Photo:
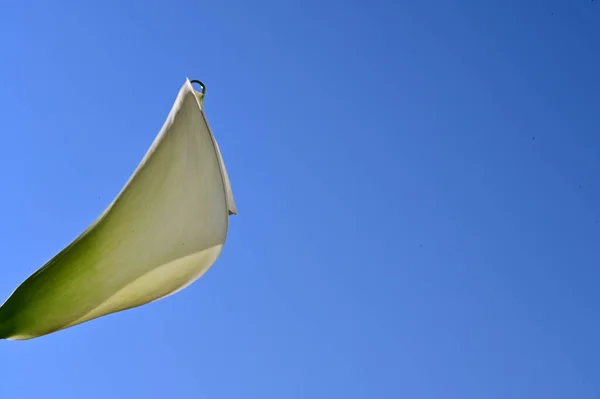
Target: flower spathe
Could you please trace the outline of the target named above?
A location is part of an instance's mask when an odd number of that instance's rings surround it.
[[[49,334],[102,316],[143,305],[175,293],[197,280],[214,264],[223,249],[227,235],[229,215],[237,213],[229,180],[219,148],[207,122],[203,107],[203,94],[196,91],[190,81],[186,80],[179,93],[165,123],[144,157],[119,194],[100,216],[76,239],[20,285],[0,308],[0,338],[19,340],[29,339]]]

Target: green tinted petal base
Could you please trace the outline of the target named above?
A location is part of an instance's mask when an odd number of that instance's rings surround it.
[[[203,109],[203,94],[196,91],[190,81],[186,80],[164,125],[141,162],[119,194],[109,206],[80,236],[21,284],[0,308],[0,338],[23,340],[46,335],[109,314],[140,306],[165,297],[184,288],[202,276],[218,258],[226,240],[229,216],[237,213],[226,169],[217,143],[209,127]]]

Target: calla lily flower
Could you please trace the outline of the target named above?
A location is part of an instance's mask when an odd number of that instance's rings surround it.
[[[220,256],[226,240],[229,216],[237,213],[229,180],[219,148],[208,124],[203,108],[205,87],[201,82],[187,80],[181,88],[165,123],[141,162],[116,198],[94,222],[70,244],[22,283],[0,308],[0,339],[24,340],[43,336],[102,316],[147,304],[178,292],[202,276]],[[193,83],[198,83],[202,88],[201,92],[195,91]]]

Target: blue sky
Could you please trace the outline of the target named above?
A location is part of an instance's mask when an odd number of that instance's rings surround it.
[[[66,398],[461,398],[600,398],[600,180],[600,5],[589,0],[421,1],[227,1],[56,1],[9,2],[0,11],[0,116],[2,121],[0,263],[0,296],[7,297],[18,284],[87,227],[119,191],[157,134],[186,76],[207,83],[206,112],[225,158],[240,214],[232,220],[226,249],[210,272],[188,289],[164,300],[28,342],[0,342],[0,398]]]

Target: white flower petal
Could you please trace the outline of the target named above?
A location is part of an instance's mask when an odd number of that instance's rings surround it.
[[[181,89],[166,122],[142,161],[118,196],[93,224],[68,246],[20,285],[0,309],[0,338],[28,339],[51,333],[101,316],[146,304],[172,294],[186,287],[205,273],[219,257],[226,239],[229,215],[237,213],[227,173],[217,143],[208,126],[203,109],[203,95],[195,91],[188,79]]]

